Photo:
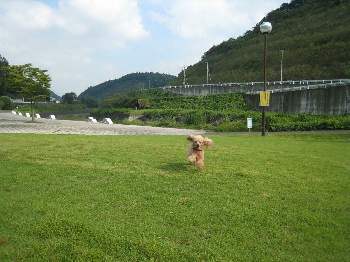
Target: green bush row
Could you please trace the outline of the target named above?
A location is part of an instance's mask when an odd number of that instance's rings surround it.
[[[86,109],[86,106],[82,104],[75,104],[51,103],[35,103],[35,109],[40,113],[46,112],[63,111],[71,112],[76,111],[82,110]]]
[[[222,94],[215,95],[197,96],[189,96],[179,95],[171,97],[162,97],[160,96],[151,98],[150,101],[151,108],[168,109],[203,109],[220,110],[247,109],[247,104],[245,98],[245,93],[238,92],[240,93]]]
[[[150,89],[148,90],[131,92],[127,94],[120,94],[107,98],[102,105],[105,108],[125,108],[134,109],[137,104],[137,100],[140,99],[147,101],[152,109],[199,109],[222,110],[243,109],[247,109],[247,104],[245,98],[246,94],[242,92],[236,92],[236,93],[212,95],[198,96],[189,96],[173,93],[159,89]]]
[[[62,112],[73,113],[77,111],[85,110],[86,109],[85,105],[81,104],[71,104],[51,103],[35,103],[34,106],[35,113],[40,113],[40,114],[48,112]],[[18,104],[19,108],[18,110],[22,112],[30,112],[31,110],[31,105],[26,103],[27,104]]]
[[[278,131],[301,131],[324,130],[350,130],[350,115],[339,116],[335,116],[325,115],[318,116],[307,114],[292,114],[288,115],[274,114],[269,114],[267,118],[266,123],[268,130],[273,132]]]
[[[253,118],[253,126],[252,131],[261,131],[262,119],[261,113],[256,111],[234,110],[206,110],[184,109],[155,109],[139,110],[117,109],[97,109],[93,110],[93,116],[101,119],[105,117],[109,117],[116,123],[148,125],[168,127],[189,128],[210,130],[220,132],[240,132],[247,131],[247,118]],[[307,114],[266,113],[266,130],[270,132],[285,131],[299,131],[322,130],[346,130],[350,129],[350,115],[337,116],[323,115],[319,116]],[[137,120],[131,121],[127,121],[128,117],[133,114],[141,116]]]

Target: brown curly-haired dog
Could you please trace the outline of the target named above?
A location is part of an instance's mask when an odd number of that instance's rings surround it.
[[[204,166],[204,152],[203,148],[204,146],[207,148],[211,147],[213,143],[213,140],[212,140],[207,137],[205,137],[205,138],[200,135],[194,135],[192,134],[187,137],[187,140],[191,141],[192,143],[190,147],[189,148],[187,158],[189,162],[194,164],[196,167],[200,168]]]

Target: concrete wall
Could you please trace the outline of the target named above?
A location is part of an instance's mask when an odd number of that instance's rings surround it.
[[[270,106],[265,108],[265,112],[279,112],[294,113],[309,113],[317,115],[325,114],[336,115],[346,113],[350,113],[350,85],[344,85],[342,86],[336,86],[324,88],[283,92],[277,92],[271,93],[270,102]],[[261,111],[261,107],[259,105],[259,94],[247,95],[247,101],[250,106],[257,110]]]
[[[295,82],[285,81],[281,86],[280,82],[267,82],[266,90],[271,91],[270,106],[265,108],[267,112],[305,113],[309,113],[317,115],[325,114],[336,115],[346,113],[350,113],[350,82],[348,78],[344,80],[329,80],[299,81]],[[259,96],[258,92],[263,90],[263,83],[259,82],[253,82],[251,83],[233,83],[209,85],[189,85],[185,87],[177,86],[171,86],[164,88],[165,90],[186,95],[207,95],[228,93],[241,92],[247,92],[247,103],[255,109],[261,111],[259,104]]]

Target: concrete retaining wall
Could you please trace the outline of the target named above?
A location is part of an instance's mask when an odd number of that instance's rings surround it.
[[[336,79],[334,80],[310,80],[294,81],[272,82],[267,82],[266,90],[271,92],[270,106],[265,108],[267,112],[305,113],[309,113],[317,115],[325,114],[336,115],[350,113],[350,79]],[[168,91],[185,95],[209,95],[229,93],[240,92],[247,92],[247,101],[250,106],[260,111],[259,100],[259,92],[263,90],[264,86],[264,82],[247,82],[245,83],[234,83],[212,84],[177,86],[167,86],[163,88]]]
[[[318,115],[325,114],[334,115],[338,115],[346,113],[350,113],[350,85],[346,85],[342,86],[336,86],[316,89],[281,92],[277,92],[271,93],[270,102],[270,106],[265,108],[265,112],[275,112],[298,113],[308,113]],[[261,107],[259,105],[259,94],[247,95],[247,101],[250,106],[257,110],[261,111]]]

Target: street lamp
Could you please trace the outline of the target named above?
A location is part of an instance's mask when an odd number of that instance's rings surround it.
[[[263,22],[260,26],[260,30],[263,35],[264,33],[265,38],[264,53],[264,93],[266,93],[266,76],[267,58],[267,36],[272,30],[272,26],[270,22]],[[266,127],[265,122],[266,124],[265,108],[265,104],[262,109],[262,136],[265,136]]]

